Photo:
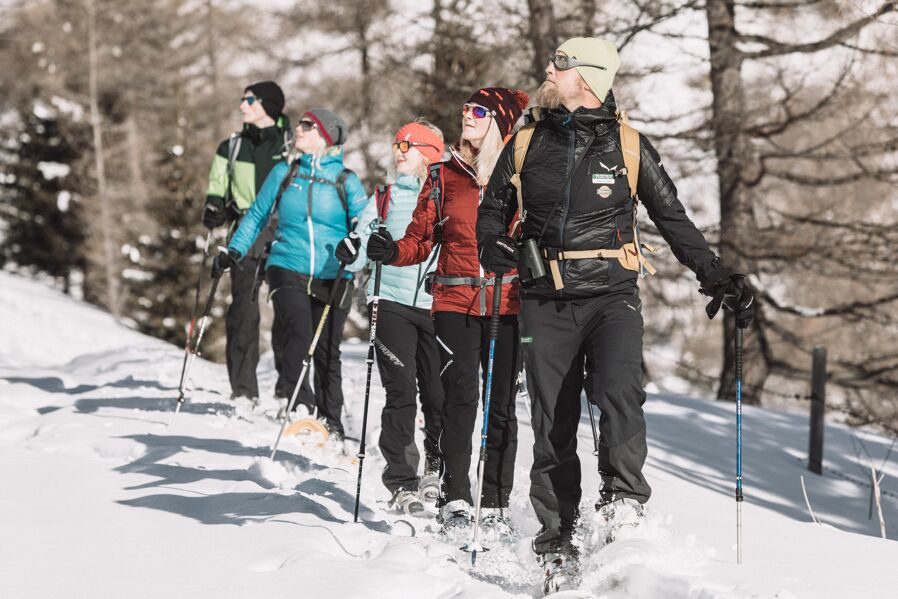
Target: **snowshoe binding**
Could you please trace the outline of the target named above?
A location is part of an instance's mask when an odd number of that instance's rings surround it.
[[[468,534],[469,528],[473,521],[472,506],[464,500],[453,500],[440,507],[438,515],[438,521],[441,525],[440,533],[447,537],[462,537]]]
[[[563,554],[557,553],[548,553],[538,555],[538,561],[543,566],[544,572],[543,595],[547,597],[566,591],[572,591],[576,589],[576,570],[574,561],[569,557]]]
[[[421,518],[427,518],[431,515],[426,510],[417,493],[404,489],[400,489],[394,493],[390,503],[391,507],[401,513],[409,516]]]
[[[485,537],[505,542],[513,542],[517,540],[517,534],[512,525],[508,508],[481,508],[481,529]]]
[[[600,501],[596,503],[597,533],[604,536],[604,543],[608,544],[614,542],[621,530],[636,527],[641,523],[645,516],[645,509],[643,505],[633,498],[622,498],[610,501]]]

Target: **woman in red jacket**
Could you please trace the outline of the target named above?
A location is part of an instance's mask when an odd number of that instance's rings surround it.
[[[400,267],[425,261],[436,244],[441,245],[432,288],[432,312],[443,365],[441,375],[446,395],[443,410],[443,425],[439,445],[443,462],[439,517],[445,531],[468,527],[472,520],[472,498],[469,474],[472,455],[472,436],[478,409],[481,384],[477,372],[482,368],[485,378],[488,353],[488,333],[494,275],[483,270],[478,259],[475,232],[478,206],[498,157],[529,100],[524,92],[503,88],[484,88],[473,93],[463,108],[461,142],[452,150],[450,159],[432,166],[404,237],[394,242],[389,234],[371,234],[367,248],[369,258]],[[500,332],[496,342],[482,501],[482,523],[505,535],[511,532],[507,509],[513,481],[517,436],[515,397],[519,344],[517,317],[519,309],[517,275],[512,270],[503,276]]]

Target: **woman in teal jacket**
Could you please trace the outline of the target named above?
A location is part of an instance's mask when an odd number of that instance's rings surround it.
[[[314,395],[307,376],[300,390],[295,408],[300,417],[316,413],[339,440],[343,435],[341,416],[343,402],[340,351],[343,327],[351,304],[353,275],[347,271],[337,283],[339,263],[334,254],[335,247],[351,231],[351,223],[365,207],[367,195],[357,175],[344,167],[341,145],[346,142],[347,130],[343,120],[324,108],[312,108],[303,115],[296,128],[295,148],[301,152],[296,173],[279,198],[278,194],[290,169],[288,164],[282,162],[275,166],[230,242],[226,260],[233,262],[245,256],[258,235],[276,212],[277,227],[267,266],[266,275],[275,312],[272,334],[278,380],[275,390],[276,397],[289,399],[297,382],[305,356],[334,284],[341,286],[314,354]]]
[[[443,401],[443,389],[440,377],[440,357],[430,312],[432,297],[423,289],[425,276],[436,268],[436,259],[416,265],[404,267],[382,266],[376,347],[379,353],[377,363],[387,400],[382,413],[379,447],[387,463],[381,479],[391,493],[393,509],[412,515],[426,516],[422,500],[435,500],[439,490],[439,466],[438,447]],[[412,122],[400,128],[395,137],[393,152],[397,176],[393,184],[379,188],[369,200],[356,228],[356,235],[337,246],[337,258],[349,264],[347,270],[360,271],[368,262],[365,249],[368,237],[383,222],[394,237],[401,238],[411,219],[429,164],[440,161],[444,150],[442,132],[426,122]],[[420,455],[415,442],[415,419],[419,392],[424,419],[425,436],[424,441],[425,459],[423,479],[418,477]],[[368,287],[368,299],[372,301],[374,281],[371,277]]]

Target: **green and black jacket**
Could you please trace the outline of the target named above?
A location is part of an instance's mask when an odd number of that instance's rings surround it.
[[[267,176],[276,163],[283,159],[292,143],[292,132],[289,121],[285,115],[281,115],[275,125],[262,129],[250,124],[245,124],[239,135],[239,147],[236,152],[233,168],[233,180],[229,180],[228,174],[229,150],[232,146],[230,138],[223,140],[219,145],[211,167],[207,192],[207,202],[223,203],[227,208],[231,220],[236,219],[252,205]]]

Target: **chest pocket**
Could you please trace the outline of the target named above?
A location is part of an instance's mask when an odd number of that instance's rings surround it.
[[[615,209],[626,203],[630,195],[622,153],[618,151],[611,151],[588,156],[581,167],[581,171],[575,179],[578,183],[576,189],[572,189],[572,199],[571,212],[575,214],[594,213],[600,213]]]

